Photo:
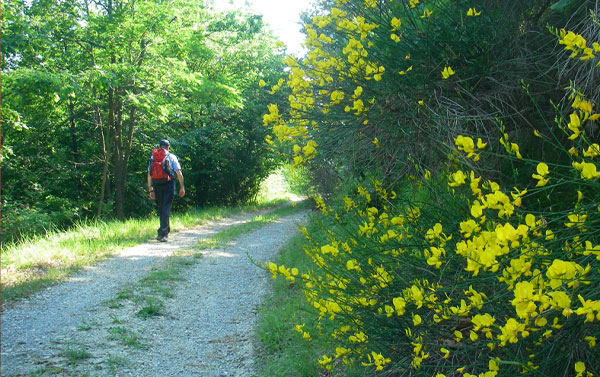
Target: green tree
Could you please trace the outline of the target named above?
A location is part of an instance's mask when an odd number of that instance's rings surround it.
[[[239,12],[218,13],[199,1],[181,0],[168,3],[154,0],[134,1],[41,0],[29,2],[14,0],[5,4],[3,24],[3,91],[5,211],[4,234],[67,225],[78,217],[99,216],[129,217],[149,213],[153,208],[144,189],[145,171],[150,151],[161,137],[168,137],[182,146],[177,152],[193,177],[202,161],[215,161],[220,180],[225,183],[227,174],[238,171],[226,187],[240,187],[236,193],[207,188],[211,180],[206,177],[191,180],[190,192],[209,192],[211,197],[193,195],[186,199],[186,206],[211,202],[237,202],[251,199],[254,188],[272,164],[261,119],[267,102],[265,96],[257,95],[257,82],[265,75],[283,75],[281,57],[274,38],[266,32],[261,17]],[[218,148],[186,151],[183,142],[203,133],[210,140],[224,139]],[[217,163],[235,155],[227,170]],[[195,189],[195,182],[204,187]]]

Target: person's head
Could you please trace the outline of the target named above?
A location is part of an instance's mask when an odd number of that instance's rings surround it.
[[[161,139],[159,143],[159,147],[165,149],[169,149],[170,145],[170,142],[166,139]]]

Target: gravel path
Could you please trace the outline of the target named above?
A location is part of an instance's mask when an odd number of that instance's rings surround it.
[[[305,213],[301,212],[281,219],[240,237],[223,249],[196,251],[196,257],[178,258],[183,264],[179,279],[158,284],[162,291],[149,292],[143,278],[159,266],[165,266],[169,255],[191,249],[197,242],[229,226],[247,221],[258,213],[241,215],[172,234],[169,243],[150,242],[123,250],[119,255],[86,270],[64,283],[50,288],[32,298],[19,303],[2,313],[1,376],[47,376],[54,375],[79,376],[253,376],[253,328],[258,307],[269,286],[269,275],[250,261],[248,255],[258,263],[272,259],[288,239],[296,233],[297,223],[303,221]],[[159,302],[161,315],[143,319],[139,314],[140,308],[150,306],[147,302]]]

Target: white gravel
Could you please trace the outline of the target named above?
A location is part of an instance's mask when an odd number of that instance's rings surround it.
[[[53,375],[78,376],[253,376],[253,334],[257,310],[269,286],[270,275],[249,261],[248,255],[259,263],[272,259],[289,238],[296,233],[298,223],[304,220],[306,213],[302,212],[281,219],[240,237],[223,249],[202,250],[203,257],[182,271],[183,280],[176,282],[172,297],[162,299],[164,315],[144,320],[135,315],[140,306],[133,301],[121,300],[127,304],[117,308],[110,308],[106,301],[116,298],[117,294],[138,281],[175,251],[188,249],[201,239],[206,238],[224,228],[251,219],[256,213],[245,214],[172,234],[169,243],[152,242],[125,249],[118,255],[75,276],[66,282],[48,289],[3,311],[1,335],[1,376],[48,376]],[[71,351],[84,351],[86,356],[71,364],[66,356]],[[133,340],[127,345],[125,339]]]

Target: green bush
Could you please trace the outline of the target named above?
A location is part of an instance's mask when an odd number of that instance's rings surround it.
[[[327,162],[347,182],[361,182],[340,204],[316,198],[323,218],[318,232],[303,231],[311,243],[305,249],[313,265],[299,271],[292,265],[268,264],[273,274],[300,285],[319,322],[311,331],[327,330],[330,350],[317,361],[326,370],[342,365],[367,368],[366,374],[379,371],[384,375],[489,377],[522,375],[539,376],[560,375],[589,376],[600,374],[600,358],[596,346],[600,333],[600,244],[599,170],[596,162],[600,149],[594,138],[598,119],[595,87],[568,85],[569,74],[559,75],[555,66],[566,65],[565,72],[587,72],[596,78],[600,57],[600,43],[575,32],[545,27],[549,19],[565,26],[570,15],[586,34],[597,38],[598,15],[588,16],[586,1],[571,15],[555,14],[551,2],[484,1],[480,3],[412,0],[404,2],[349,1],[321,3],[323,9],[305,25],[310,52],[301,62],[290,58],[291,113],[283,117],[273,105],[265,117],[283,146],[288,146],[296,164]]]

